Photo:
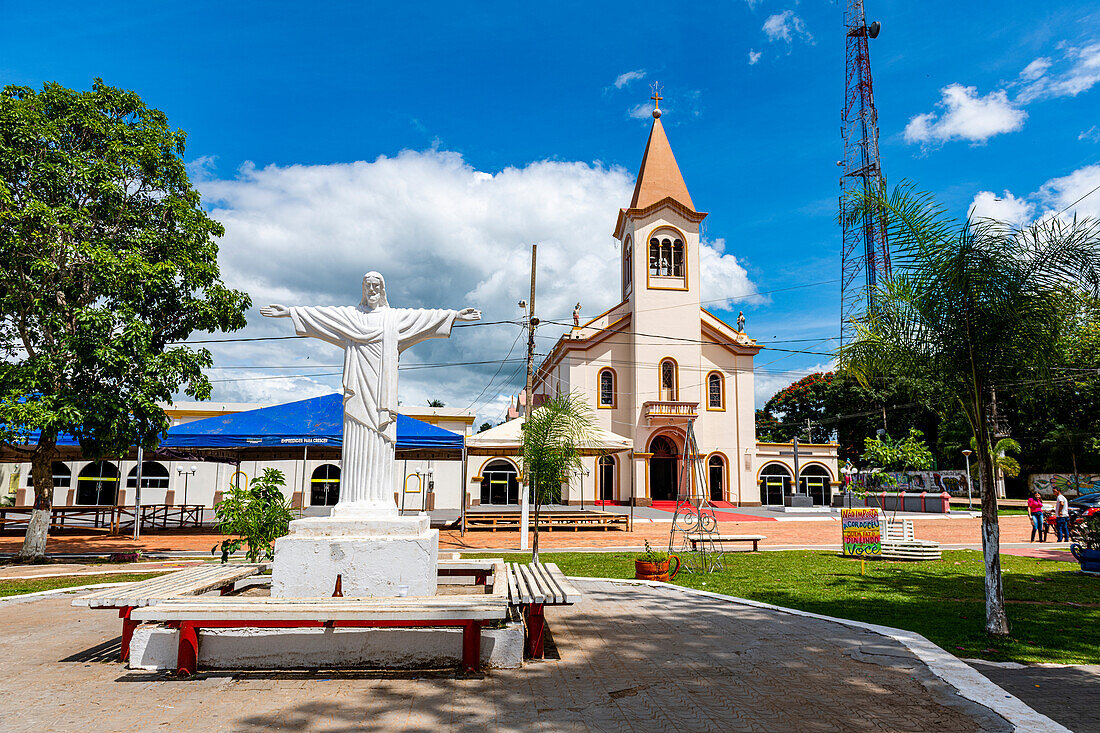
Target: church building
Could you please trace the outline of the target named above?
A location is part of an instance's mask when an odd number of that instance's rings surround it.
[[[697,451],[691,471],[705,483],[710,499],[735,505],[783,504],[783,496],[792,493],[796,462],[792,445],[756,443],[752,361],[761,348],[741,327],[731,325],[702,307],[700,293],[700,224],[708,214],[696,210],[656,109],[630,204],[619,211],[613,235],[621,244],[621,300],[616,306],[563,334],[536,372],[531,402],[536,406],[548,396],[575,391],[587,397],[603,434],[602,449],[585,458],[585,469],[562,491],[565,504],[605,501],[642,505],[676,500],[690,424],[693,428]],[[521,468],[517,462],[519,419],[468,438],[468,498],[471,504],[516,504]],[[827,504],[838,480],[836,445],[798,445],[798,470],[802,491],[810,493],[815,504]]]

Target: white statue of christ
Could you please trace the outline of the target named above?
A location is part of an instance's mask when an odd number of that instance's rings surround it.
[[[335,516],[396,515],[398,510],[393,500],[397,411],[398,353],[426,339],[448,337],[454,321],[477,321],[481,313],[472,307],[461,310],[391,308],[387,300],[384,277],[373,270],[363,277],[362,302],[357,306],[316,306],[294,307],[271,305],[260,309],[263,317],[291,317],[297,334],[317,338],[344,349],[344,412],[340,498],[333,512]]]

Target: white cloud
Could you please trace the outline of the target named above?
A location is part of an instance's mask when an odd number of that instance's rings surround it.
[[[619,248],[611,234],[618,209],[628,201],[634,181],[625,169],[581,162],[541,161],[492,173],[476,170],[454,152],[429,150],[345,164],[242,167],[234,179],[214,179],[209,172],[194,179],[214,217],[226,226],[219,259],[226,282],[251,294],[255,306],[240,336],[291,335],[289,321],[261,318],[257,311],[263,304],[347,304],[359,302],[362,273],[376,269],[386,275],[390,301],[396,307],[478,307],[485,321],[514,320],[520,315],[516,302],[528,296],[531,243],[539,243],[537,314],[547,320],[567,320],[575,302],[582,299],[585,313],[596,314],[618,301],[620,285]],[[500,364],[417,369],[417,365],[503,359],[520,332],[518,325],[457,327],[450,339],[428,341],[403,354],[400,393],[402,404],[422,404],[431,397],[464,409],[486,385]],[[242,368],[211,370],[211,379],[340,372],[341,355],[334,348],[312,339],[212,345],[217,365]],[[330,377],[259,379],[214,384],[217,400],[271,402],[303,398],[339,389],[340,378]],[[708,274],[701,281],[705,299],[756,291],[742,267],[733,256],[720,254],[721,240],[701,250]],[[483,397],[491,405],[478,411],[482,419],[496,417],[520,382],[521,360],[505,364],[493,388]],[[522,338],[510,358],[523,356]],[[542,336],[557,336],[553,327],[545,327]],[[540,338],[540,352],[551,342]]]
[[[646,75],[646,71],[642,69],[629,71],[619,75],[615,80],[613,84],[617,89],[621,89],[634,81],[644,79]]]
[[[630,118],[639,119],[647,119],[652,115],[653,107],[649,104],[638,104],[628,109],[627,114]],[[668,112],[667,107],[661,111],[664,112]]]
[[[773,14],[766,19],[762,28],[770,41],[776,41],[780,40],[790,43],[796,38],[813,44],[813,36],[809,33],[803,20],[790,9],[778,14]]]
[[[1018,197],[1006,190],[1000,196],[988,191],[979,192],[972,201],[967,213],[978,218],[992,218],[1019,226],[1023,226],[1056,216],[1069,220],[1075,216],[1100,218],[1100,189],[1100,167],[1100,163],[1080,168],[1065,176],[1053,178],[1042,184],[1036,192]]]
[[[974,198],[968,210],[968,217],[976,219],[991,219],[1017,226],[1023,226],[1029,223],[1034,219],[1035,211],[1035,204],[1023,198],[1017,198],[1006,190],[1003,194],[998,195],[990,191],[981,191]]]
[[[763,302],[763,298],[757,293],[757,287],[749,278],[746,270],[733,255],[724,253],[726,242],[720,238],[710,242],[703,240],[703,245],[700,249],[700,298],[706,302],[708,308],[730,309],[734,300],[755,303]],[[724,297],[728,299],[721,301],[716,300]]]
[[[762,52],[758,52],[751,49],[748,53],[749,65],[754,65],[760,60],[762,56]]]
[[[747,5],[748,5],[750,10],[754,10],[756,7],[762,3],[762,0],[746,0]]]
[[[1081,132],[1078,136],[1078,140],[1094,142],[1100,142],[1100,126],[1094,125],[1088,129]]]
[[[1024,103],[1067,96],[1075,96],[1090,89],[1100,81],[1100,42],[1081,47],[1066,46],[1061,59],[1056,62],[1044,56],[1031,62],[1019,75],[1019,81],[1012,85],[1021,87],[1017,100]]]
[[[1100,218],[1100,191],[1092,192],[1100,186],[1100,163],[1080,168],[1067,175],[1049,180],[1040,187],[1037,195],[1047,209],[1043,217],[1053,216],[1066,209],[1060,216],[1069,219],[1075,216]]]
[[[942,89],[942,99],[938,104],[942,111],[924,113],[911,118],[904,131],[904,139],[910,143],[933,144],[956,140],[967,140],[975,144],[983,143],[994,135],[1016,131],[1022,128],[1027,113],[1010,102],[1004,90],[996,90],[984,96],[979,96],[976,87],[969,87],[956,83]]]

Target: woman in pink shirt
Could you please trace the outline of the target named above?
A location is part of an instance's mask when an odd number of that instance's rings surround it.
[[[1043,504],[1040,495],[1038,491],[1034,491],[1031,496],[1027,499],[1027,505],[1032,524],[1031,539],[1033,543],[1038,535],[1040,543],[1045,541],[1044,533],[1043,512]]]

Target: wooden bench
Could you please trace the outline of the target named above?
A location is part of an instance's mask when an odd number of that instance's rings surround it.
[[[942,552],[938,541],[916,540],[912,520],[907,519],[890,521],[880,514],[881,550],[881,558],[892,560],[937,560],[942,558]]]
[[[193,596],[219,589],[224,593],[231,589],[236,581],[255,575],[266,569],[268,564],[211,564],[182,570],[147,580],[99,590],[78,597],[72,601],[72,606],[118,610],[122,623],[121,661],[128,661],[131,637],[138,623],[131,618],[134,609],[145,607],[183,596]]]
[[[217,597],[172,600],[134,610],[130,618],[145,622],[163,622],[179,630],[177,657],[177,674],[188,675],[197,671],[199,658],[198,630],[204,628],[236,628],[455,627],[463,628],[461,670],[468,672],[480,671],[481,626],[484,622],[505,619],[508,614],[508,599],[486,594],[473,600],[456,596],[392,598],[259,598]]]
[[[724,552],[725,548],[721,547],[724,543],[747,542],[752,542],[752,552],[758,551],[758,542],[768,538],[762,535],[718,535],[716,536],[688,537],[693,550],[697,549],[697,545],[704,542],[711,541],[719,546],[718,550]]]
[[[629,515],[595,510],[577,510],[573,511],[539,512],[538,527],[540,531],[568,530],[597,529],[607,531],[615,529],[628,530]],[[470,530],[483,529],[491,531],[506,530],[518,530],[522,521],[522,514],[517,511],[494,512],[490,511],[472,511],[466,513],[465,520],[466,528]],[[534,527],[535,519],[533,511],[529,518],[529,526]]]
[[[544,634],[545,628],[544,605],[571,605],[580,600],[581,595],[555,563],[533,563],[529,564],[507,563],[507,592],[511,603],[524,609],[527,631],[527,653],[532,658],[544,658]]]

